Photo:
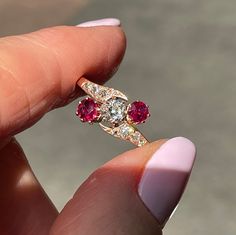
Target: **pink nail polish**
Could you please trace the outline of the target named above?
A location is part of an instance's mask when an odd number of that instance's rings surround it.
[[[115,18],[104,18],[106,19],[102,19],[91,21],[85,22],[78,25],[76,26],[79,27],[89,27],[104,26],[120,26],[121,24],[120,20]]]
[[[177,137],[167,141],[158,149],[147,163],[140,181],[138,188],[138,192],[140,197],[145,205],[156,218],[162,227],[169,218],[176,207],[184,191],[186,185],[194,163],[195,157],[196,152],[194,144],[189,140],[183,137]]]

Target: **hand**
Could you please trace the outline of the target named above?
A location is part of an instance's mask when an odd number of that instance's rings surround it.
[[[85,27],[89,24],[79,27],[72,27],[64,26],[45,29],[29,34],[0,39],[0,162],[0,184],[1,188],[0,201],[0,234],[15,235],[84,235],[104,235],[108,234],[147,235],[161,234],[162,228],[177,204],[181,196],[191,171],[195,156],[195,149],[193,144],[182,136],[169,140],[160,140],[122,154],[95,171],[77,191],[73,197],[59,214],[35,177],[21,148],[13,136],[34,124],[48,111],[65,105],[82,94],[75,84],[79,78],[84,76],[98,83],[104,83],[116,70],[122,59],[125,49],[125,36],[115,20],[92,22],[103,27]]]

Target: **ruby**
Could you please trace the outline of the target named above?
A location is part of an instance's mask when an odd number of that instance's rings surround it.
[[[136,124],[139,124],[144,122],[150,115],[148,106],[143,102],[141,101],[135,101],[129,105],[128,112],[128,119],[132,122]]]
[[[80,121],[87,122],[92,122],[96,121],[100,114],[99,111],[99,105],[91,98],[87,98],[80,101],[80,102],[77,108],[76,115],[82,120]]]

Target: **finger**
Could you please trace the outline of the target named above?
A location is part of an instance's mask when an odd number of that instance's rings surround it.
[[[125,37],[120,27],[76,27],[62,26],[42,30],[28,34],[0,39],[0,52],[1,56],[0,61],[0,139],[16,133],[33,124],[47,112],[56,107],[64,105],[79,95],[79,91],[76,87],[76,82],[80,77],[85,76],[89,79],[97,82],[102,83],[112,75],[121,61],[125,50]]]
[[[39,183],[35,177],[26,159],[22,150],[14,138],[4,145],[6,146],[1,146],[0,153],[0,186],[1,190],[0,197],[0,234],[14,235],[18,234],[31,235],[48,235],[48,232],[58,213],[54,206],[47,196]]]
[[[76,234],[97,235],[119,234],[130,235],[156,235],[161,234],[161,229],[171,214],[178,203],[183,192],[191,171],[195,157],[195,147],[190,141],[182,137],[178,137],[167,141],[158,141],[125,153],[109,162],[93,173],[79,189],[60,214],[53,225],[50,235],[64,235],[68,234],[72,235]]]

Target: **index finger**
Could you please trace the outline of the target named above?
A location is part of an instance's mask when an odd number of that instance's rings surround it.
[[[83,76],[98,83],[104,83],[116,69],[121,61],[125,50],[125,37],[123,32],[120,27],[85,27],[61,26],[52,28],[45,29],[29,34],[4,38],[0,39],[0,52],[1,56],[0,61],[0,139],[13,135],[32,125],[38,120],[47,112],[56,107],[64,105],[81,94],[76,86],[77,80]]]

